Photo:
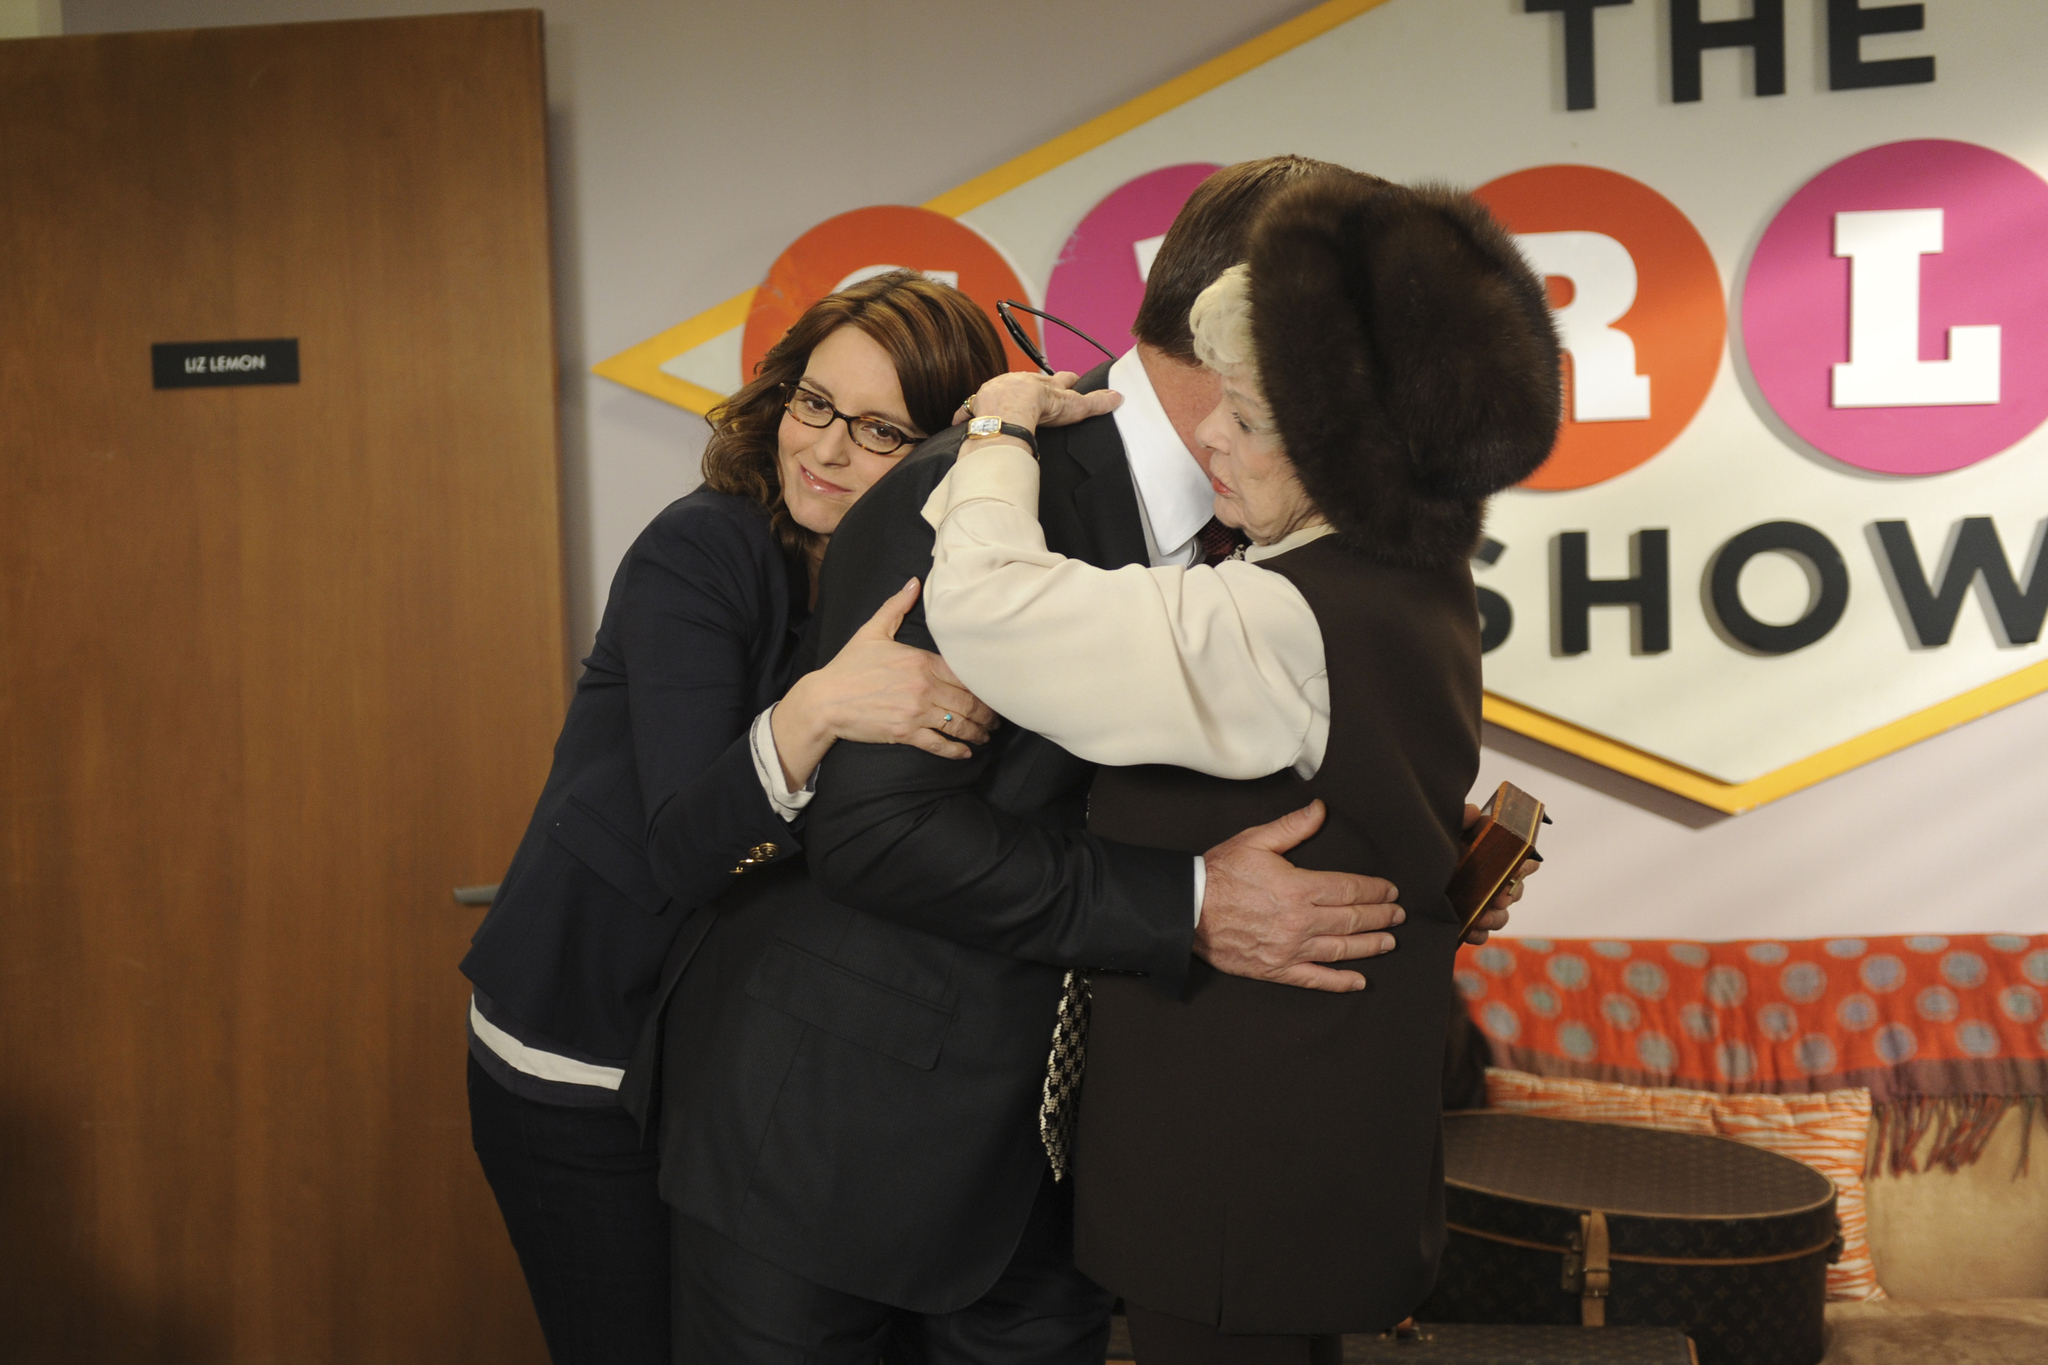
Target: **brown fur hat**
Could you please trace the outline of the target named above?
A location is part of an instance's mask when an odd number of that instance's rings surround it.
[[[1349,546],[1377,560],[1413,567],[1441,567],[1466,560],[1478,541],[1487,497],[1524,479],[1548,457],[1558,431],[1561,403],[1560,352],[1541,279],[1527,266],[1506,231],[1471,196],[1438,186],[1405,187],[1356,172],[1334,171],[1300,182],[1268,203],[1252,231],[1249,262],[1253,344],[1263,387],[1285,446],[1305,489]]]

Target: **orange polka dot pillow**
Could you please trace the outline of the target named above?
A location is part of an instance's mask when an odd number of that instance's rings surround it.
[[[1490,1107],[1562,1118],[1590,1120],[1721,1136],[1798,1159],[1829,1177],[1838,1189],[1837,1207],[1845,1243],[1842,1257],[1827,1272],[1828,1297],[1834,1301],[1883,1298],[1867,1238],[1867,1210],[1863,1169],[1872,1113],[1870,1091],[1861,1088],[1802,1094],[1724,1094],[1676,1088],[1648,1088],[1608,1082],[1544,1077],[1517,1071],[1490,1069],[1485,1076]]]

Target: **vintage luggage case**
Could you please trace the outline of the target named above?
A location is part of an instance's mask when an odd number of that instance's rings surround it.
[[[1425,1323],[1676,1326],[1693,1339],[1701,1365],[1815,1365],[1824,1353],[1825,1268],[1841,1250],[1832,1181],[1798,1161],[1721,1138],[1501,1112],[1473,1111],[1445,1116],[1446,1213],[1450,1231],[1435,1291],[1415,1317]]]
[[[1422,1326],[1411,1332],[1345,1338],[1343,1365],[1696,1365],[1697,1358],[1688,1338],[1679,1329],[1654,1327],[1588,1327],[1439,1324]]]
[[[1437,1324],[1380,1335],[1348,1335],[1343,1340],[1342,1365],[1699,1365],[1689,1338],[1677,1329],[1648,1327],[1585,1327]],[[1114,1317],[1106,1359],[1110,1363],[1134,1360],[1126,1320],[1120,1313]]]

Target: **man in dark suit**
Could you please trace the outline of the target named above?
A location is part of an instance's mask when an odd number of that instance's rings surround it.
[[[1280,855],[1315,827],[1299,815],[1244,833],[1198,858],[1098,840],[1082,831],[1091,767],[1037,735],[1007,726],[970,761],[947,763],[902,746],[837,745],[821,770],[805,833],[809,866],[757,869],[723,899],[669,1011],[662,1067],[662,1193],[674,1208],[678,1355],[725,1361],[873,1361],[886,1341],[893,1356],[931,1361],[1101,1361],[1109,1299],[1071,1265],[1069,1187],[1055,1180],[1040,1133],[1044,1080],[1067,967],[1139,972],[1173,992],[1197,954],[1224,972],[1282,980],[1386,950],[1398,913],[1384,881],[1291,869]],[[1244,232],[1263,198],[1317,164],[1285,157],[1226,169],[1196,192],[1157,256],[1134,352],[1115,374],[1129,410],[1041,433],[1041,516],[1050,548],[1100,566],[1195,562],[1230,545],[1189,512],[1208,503],[1187,435],[1214,400],[1214,381],[1193,362],[1185,318],[1196,292],[1243,253]],[[959,429],[928,441],[847,514],[827,558],[818,612],[820,657],[829,657],[905,579],[929,569],[932,534],[918,513],[958,451]],[[896,638],[934,649],[921,611],[913,611]],[[1079,387],[1100,391],[1113,376],[1105,365]]]

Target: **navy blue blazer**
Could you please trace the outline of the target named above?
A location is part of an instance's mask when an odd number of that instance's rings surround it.
[[[772,842],[777,862],[800,851],[796,832],[777,813],[758,782],[747,735],[752,718],[783,695],[800,670],[799,633],[807,618],[808,576],[785,557],[771,534],[767,511],[746,499],[701,488],[669,505],[637,538],[619,569],[530,824],[461,969],[529,1043],[558,1045],[624,1065],[650,1013],[664,960],[689,914],[733,884],[741,857]],[[651,853],[648,830],[659,819],[667,832]]]

